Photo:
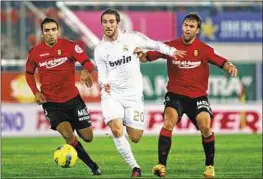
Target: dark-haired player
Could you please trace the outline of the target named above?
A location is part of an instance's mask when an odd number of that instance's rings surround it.
[[[45,18],[41,24],[41,28],[43,41],[40,44],[33,47],[29,53],[26,64],[26,71],[25,76],[28,84],[35,96],[35,99],[38,104],[42,105],[46,118],[50,121],[51,129],[58,131],[62,135],[66,142],[66,143],[71,145],[76,149],[78,156],[91,170],[94,175],[100,175],[101,171],[97,164],[92,160],[74,134],[74,130],[76,130],[78,134],[84,141],[89,142],[93,141],[93,133],[91,125],[91,120],[85,104],[79,94],[79,92],[75,85],[75,62],[78,61],[86,69],[81,71],[81,82],[86,84],[88,86],[92,86],[92,80],[89,74],[93,69],[94,66],[84,52],[82,48],[73,42],[68,40],[59,38],[59,25],[56,20],[49,18]],[[41,85],[40,90],[37,88],[34,74],[37,67]]]
[[[169,151],[171,147],[171,142],[172,132],[176,123],[180,121],[183,114],[186,113],[197,129],[201,130],[202,138],[202,143],[206,158],[204,176],[208,178],[215,177],[214,164],[215,142],[214,134],[210,126],[213,114],[208,100],[207,95],[209,72],[209,62],[227,71],[232,76],[237,76],[238,71],[236,67],[231,63],[214,51],[214,49],[198,39],[196,36],[200,32],[202,21],[198,14],[194,13],[186,15],[182,24],[182,37],[178,39],[165,43],[179,50],[187,51],[187,55],[182,58],[177,58],[176,60],[166,55],[153,51],[147,53],[137,52],[139,54],[141,62],[152,61],[162,58],[167,59],[167,65],[169,81],[167,87],[167,92],[165,96],[165,100],[164,121],[163,126],[160,132],[158,144],[158,163],[153,169],[154,174],[161,177],[165,177],[166,173],[166,167]]]

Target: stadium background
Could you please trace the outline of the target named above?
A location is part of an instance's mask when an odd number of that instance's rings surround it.
[[[156,40],[165,41],[180,37],[182,19],[187,12],[199,12],[203,20],[203,25],[199,38],[214,47],[216,51],[237,65],[240,75],[236,78],[231,78],[224,72],[211,64],[210,70],[209,89],[208,94],[215,117],[212,122],[212,126],[217,135],[222,134],[234,140],[238,139],[257,142],[256,149],[261,148],[262,120],[262,2],[257,1],[243,2],[216,2],[212,1],[202,2],[197,1],[189,2],[150,2],[146,1],[132,2],[119,1],[111,2],[91,1],[81,2],[29,1],[25,2],[13,1],[1,1],[1,128],[3,157],[12,146],[8,141],[16,141],[34,139],[34,137],[50,140],[45,136],[58,136],[55,132],[49,129],[49,124],[43,114],[42,108],[34,103],[34,98],[24,78],[25,60],[31,47],[40,42],[40,21],[47,16],[57,19],[61,25],[62,36],[74,41],[84,48],[92,61],[94,48],[101,38],[103,33],[100,27],[100,13],[107,8],[114,8],[120,11],[122,20],[121,27],[125,29],[139,31]],[[145,112],[146,125],[145,140],[152,141],[153,148],[157,148],[156,135],[157,137],[162,123],[163,99],[167,80],[165,60],[141,65],[144,80]],[[103,122],[99,104],[100,98],[96,74],[94,74],[94,84],[91,90],[79,84],[79,74],[76,73],[76,84],[89,109],[93,122],[95,137],[108,135],[109,131]],[[175,128],[174,135],[191,134],[187,140],[192,141],[199,133],[184,115],[183,121]],[[18,176],[25,177],[32,176],[26,173],[19,175],[3,169],[3,177],[11,177]],[[63,140],[53,138],[56,142],[51,143],[54,149]],[[257,171],[255,175],[247,175],[255,177],[262,176],[262,172]],[[1,163],[8,165],[8,158]],[[256,158],[262,157],[262,152],[257,154]],[[155,161],[156,155],[155,151],[152,155]],[[78,72],[81,67],[76,65]],[[261,168],[257,168],[262,170],[262,159]]]

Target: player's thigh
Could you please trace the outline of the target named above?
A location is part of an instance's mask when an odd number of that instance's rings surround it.
[[[74,99],[74,105],[70,104],[71,106],[71,110],[67,111],[71,114],[72,122],[73,129],[76,129],[78,134],[84,141],[88,142],[92,141],[93,137],[93,133],[92,128],[91,118],[89,114],[88,108],[86,106],[84,102],[80,96],[78,96],[78,97]]]
[[[187,115],[195,126],[198,130],[200,125],[200,127],[210,127],[211,119],[213,116],[212,110],[210,106],[210,104],[207,97],[205,96],[201,96],[203,97],[200,97],[189,100],[188,104],[189,108],[187,110]]]
[[[121,119],[121,121],[124,117],[124,107],[121,103],[121,102],[109,96],[105,98],[102,98],[101,101],[101,108],[104,119],[104,121],[108,126],[108,123],[114,119]]]
[[[167,92],[165,96],[165,100],[164,105],[165,105],[164,116],[164,127],[167,129],[172,130],[176,123],[180,121],[184,112],[184,110],[183,106],[184,100],[182,96],[178,95],[175,94],[171,92]]]
[[[136,100],[134,101],[130,100],[132,101],[125,101],[125,107],[124,111],[125,111],[123,124],[128,127],[139,130],[144,130],[145,125],[144,108],[144,104],[142,100]]]
[[[211,118],[210,114],[206,111],[203,111],[199,113],[198,114],[196,117],[197,124],[198,128],[202,131],[204,131],[204,132],[209,130],[211,125]]]
[[[144,130],[137,129],[127,126],[126,125],[126,130],[128,134],[131,141],[135,143],[138,143],[140,140],[143,134]]]
[[[64,121],[62,122],[56,126],[56,129],[63,137],[64,138],[68,141],[70,141],[74,140],[74,135],[73,130],[71,125],[68,121]]]
[[[50,123],[51,129],[56,130],[57,127],[60,123],[65,122],[69,122],[71,121],[70,116],[69,116],[67,111],[64,109],[56,105],[56,103],[49,103],[49,102],[42,105],[44,112],[44,114],[46,118]]]
[[[116,137],[121,137],[123,134],[123,120],[119,118],[116,118],[111,120],[107,123],[112,132],[112,134]]]
[[[91,142],[93,139],[93,131],[92,126],[84,128],[80,129],[77,129],[77,134],[86,142]]]

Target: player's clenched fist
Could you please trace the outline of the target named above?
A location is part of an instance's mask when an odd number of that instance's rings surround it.
[[[36,103],[40,105],[47,102],[45,96],[40,92],[36,92],[35,95],[35,99]]]
[[[106,92],[110,94],[111,89],[110,84],[106,84],[105,86],[104,84],[104,88]]]
[[[91,87],[93,83],[93,80],[91,75],[87,70],[83,69],[82,71],[81,69],[80,78],[80,82],[81,84],[85,84],[87,87]]]

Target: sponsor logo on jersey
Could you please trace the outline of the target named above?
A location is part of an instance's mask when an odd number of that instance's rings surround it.
[[[48,56],[50,54],[48,53],[43,53],[45,54],[40,54],[40,57],[44,56]]]
[[[67,60],[67,57],[63,57],[61,58],[57,58],[47,61],[40,63],[39,64],[40,67],[44,67],[45,66],[47,68],[53,68],[62,64]]]
[[[131,56],[125,57],[124,55],[123,58],[115,61],[109,61],[109,65],[112,67],[117,66],[119,66],[123,64],[127,63],[131,61]]]
[[[201,63],[201,61],[197,61],[193,62],[189,61],[182,61],[174,60],[172,62],[174,65],[178,65],[179,68],[185,68],[186,69],[190,68],[194,68],[198,67]]]

